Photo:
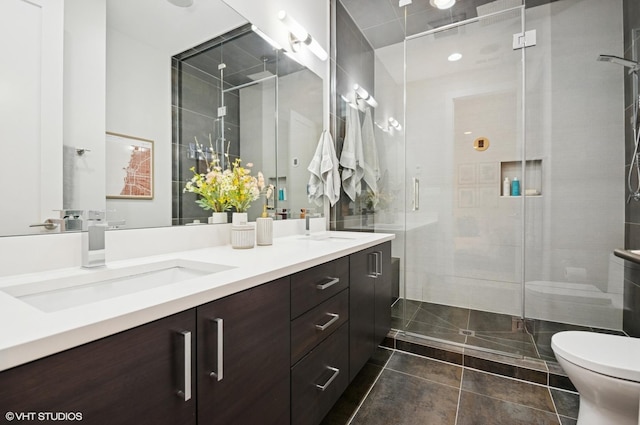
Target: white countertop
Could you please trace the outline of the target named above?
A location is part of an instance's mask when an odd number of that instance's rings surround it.
[[[347,232],[328,232],[341,238],[316,240],[300,235],[275,238],[272,246],[257,246],[253,249],[237,250],[226,245],[108,263],[106,269],[124,268],[166,260],[180,259],[226,265],[234,268],[213,274],[194,278],[180,282],[54,312],[46,313],[6,293],[1,289],[44,279],[58,279],[84,275],[95,271],[79,268],[70,268],[38,273],[10,276],[0,278],[0,321],[2,328],[0,335],[0,371],[156,320],[170,315],[309,268],[393,239],[394,234]]]

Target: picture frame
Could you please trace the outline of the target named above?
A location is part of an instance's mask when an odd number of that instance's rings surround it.
[[[146,139],[117,133],[106,132],[106,146],[105,150],[106,168],[106,199],[130,199],[151,200],[154,196],[154,141]]]

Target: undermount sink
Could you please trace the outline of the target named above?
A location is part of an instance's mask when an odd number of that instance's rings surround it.
[[[24,302],[45,312],[53,312],[108,299],[176,283],[190,279],[235,268],[231,266],[179,259],[174,259],[124,268],[112,269],[86,270],[86,273],[63,278],[36,281],[3,288],[2,291]]]

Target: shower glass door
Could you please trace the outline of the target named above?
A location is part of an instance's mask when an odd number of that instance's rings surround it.
[[[523,49],[514,48],[514,34],[523,33],[524,7],[516,7],[407,37],[405,41],[405,145],[406,223],[402,297],[394,306],[395,326],[408,333],[520,356],[535,350],[526,334],[518,329],[523,312],[523,282],[524,196],[510,196],[516,178],[522,195],[524,188],[523,84]]]

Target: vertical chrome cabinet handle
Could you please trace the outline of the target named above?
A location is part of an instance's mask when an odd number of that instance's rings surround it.
[[[216,350],[217,354],[217,358],[216,360],[217,366],[216,370],[210,373],[210,377],[215,378],[220,382],[223,378],[223,319],[217,318],[212,320],[212,322],[215,322],[217,326],[217,348]]]
[[[376,278],[378,277],[377,270],[377,254],[376,252],[372,252],[368,254],[367,255],[367,274],[369,277]]]
[[[420,207],[420,183],[419,179],[414,177],[412,180],[413,180],[413,201],[412,210],[414,211],[418,211]]]
[[[191,332],[187,331],[180,332],[183,338],[184,369],[183,390],[178,390],[178,395],[186,401],[190,400],[192,395],[191,392],[192,383],[191,382],[191,371],[192,367],[191,362],[191,339],[192,337]]]
[[[376,257],[376,274],[377,276],[381,276],[383,272],[383,255],[382,251],[375,251]]]
[[[328,379],[324,385],[316,384],[316,388],[320,390],[321,391],[325,391],[328,386],[334,381],[339,374],[339,369],[333,367],[327,366],[327,370],[328,369],[334,372],[333,373],[332,376]]]

